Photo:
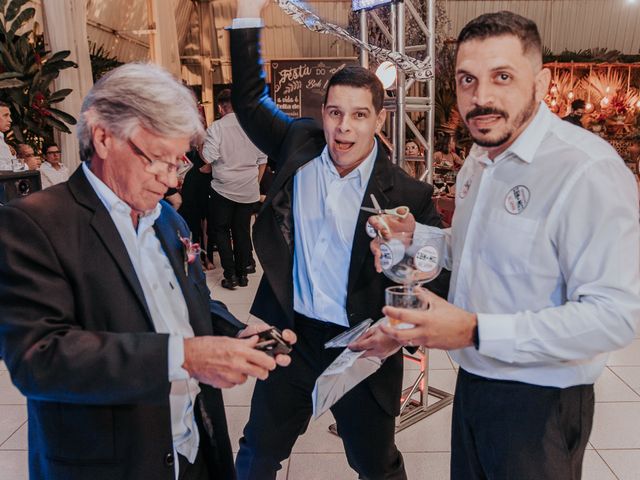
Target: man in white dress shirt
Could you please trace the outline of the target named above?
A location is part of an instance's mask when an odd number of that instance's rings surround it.
[[[0,170],[12,170],[12,158],[14,155],[9,146],[6,144],[4,134],[11,129],[12,121],[9,105],[0,101]]]
[[[216,121],[208,128],[202,151],[202,159],[211,165],[212,177],[210,195],[210,214],[209,235],[214,237],[224,272],[221,284],[224,288],[233,289],[237,286],[244,287],[248,285],[247,268],[252,261],[251,252],[250,225],[253,206],[260,199],[259,181],[266,167],[267,156],[254,145],[240,126],[231,104],[231,90],[224,88],[217,97],[218,108],[222,118]]]
[[[68,180],[70,173],[68,169],[61,161],[61,155],[62,153],[59,146],[54,143],[50,143],[43,146],[43,153],[45,161],[42,164],[40,168],[42,184],[42,188],[44,189]]]
[[[417,327],[401,331],[383,329],[400,342],[451,350],[451,357],[460,365],[453,410],[451,474],[452,480],[499,479],[573,480],[581,477],[583,455],[591,431],[594,407],[593,384],[604,368],[608,353],[631,343],[640,313],[638,193],[631,173],[609,143],[553,115],[542,101],[549,86],[550,72],[542,67],[541,40],[535,23],[509,11],[479,16],[464,27],[457,40],[456,79],[459,110],[475,142],[457,178],[456,209],[449,237],[448,263],[452,271],[448,302],[428,292],[423,293],[431,308],[424,312],[386,308],[385,313]],[[392,228],[412,229],[411,219]]]

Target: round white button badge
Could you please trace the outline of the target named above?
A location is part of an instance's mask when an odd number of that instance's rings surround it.
[[[517,186],[512,188],[507,194],[505,198],[504,206],[508,213],[515,215],[520,214],[527,206],[529,202],[530,198],[530,192],[527,187],[522,185]]]

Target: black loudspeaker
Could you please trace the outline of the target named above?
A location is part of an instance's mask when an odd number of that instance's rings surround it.
[[[0,205],[5,204],[14,199],[24,197],[36,191],[41,190],[40,171],[31,171],[11,172],[0,171]]]

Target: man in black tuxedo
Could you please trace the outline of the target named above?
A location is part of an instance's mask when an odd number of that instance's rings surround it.
[[[323,126],[310,119],[293,120],[278,109],[267,95],[259,51],[260,14],[266,0],[240,0],[231,33],[234,111],[253,143],[277,163],[277,174],[254,226],[254,245],[264,271],[251,313],[271,324],[294,329],[299,339],[292,353],[292,363],[286,372],[274,372],[267,381],[258,383],[253,394],[250,417],[241,440],[236,466],[240,479],[266,480],[275,478],[280,462],[288,457],[297,438],[306,429],[312,410],[311,392],[317,378],[339,353],[336,349],[325,350],[323,344],[335,335],[368,318],[379,319],[384,301],[384,288],[391,283],[375,271],[365,226],[368,215],[360,210],[361,205],[371,206],[370,194],[374,194],[383,208],[407,205],[416,217],[429,224],[439,225],[439,217],[431,200],[432,188],[410,177],[391,163],[374,135],[385,119],[382,85],[372,73],[362,67],[348,67],[334,75],[328,85],[322,113]],[[402,381],[402,356],[399,343],[386,341],[376,329],[352,347],[385,360],[379,370],[348,393],[332,409],[350,466],[364,479],[406,479],[406,474],[402,457],[394,442],[394,418],[399,412]]]
[[[276,366],[289,364],[288,355],[273,359],[254,348],[258,337],[232,338],[257,332],[235,319],[221,303],[212,301],[195,249],[190,248],[186,223],[161,199],[166,189],[177,184],[177,173],[185,152],[204,134],[193,95],[166,71],[152,65],[128,64],[109,73],[96,84],[84,100],[78,127],[82,164],[68,181],[0,208],[0,350],[14,383],[27,398],[29,429],[29,463],[31,480],[165,479],[195,480],[236,478],[220,389],[243,383],[249,375],[264,379]]]

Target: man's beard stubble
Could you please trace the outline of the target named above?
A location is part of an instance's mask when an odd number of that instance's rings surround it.
[[[534,112],[537,104],[535,97],[535,87],[532,91],[530,102],[521,110],[515,118],[513,127],[506,132],[502,136],[495,140],[487,139],[481,139],[477,138],[471,134],[472,138],[477,145],[490,148],[497,147],[502,145],[510,140],[515,132],[530,119]],[[468,112],[465,118],[468,123],[475,116],[486,115],[500,115],[508,122],[509,116],[508,112],[491,107],[486,107],[478,106]],[[481,129],[480,132],[484,134],[489,133],[491,129]]]

